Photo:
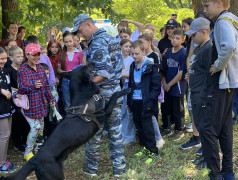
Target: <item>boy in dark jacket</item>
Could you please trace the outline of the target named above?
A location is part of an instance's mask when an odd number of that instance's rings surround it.
[[[149,158],[145,162],[145,164],[149,164],[152,162],[160,159],[156,145],[154,130],[152,122],[152,115],[158,116],[158,97],[160,93],[161,88],[160,81],[160,77],[156,65],[153,64],[153,60],[145,56],[145,52],[143,42],[138,40],[133,43],[131,51],[134,62],[131,64],[130,69],[129,82],[128,87],[131,88],[131,92],[128,96],[127,104],[129,108],[133,114],[133,120],[138,131],[139,135],[140,144],[145,147],[139,152],[135,154],[138,158],[148,152]]]
[[[190,65],[188,68],[189,81],[189,85],[191,92],[191,102],[192,108],[193,124],[197,129],[200,134],[201,129],[201,125],[202,117],[205,116],[203,111],[207,94],[207,81],[210,75],[209,72],[212,60],[212,41],[209,36],[210,30],[210,21],[201,17],[194,20],[191,25],[191,29],[184,34],[191,35],[194,43],[198,45],[194,50],[190,60]],[[181,146],[182,149],[188,149],[192,147],[198,147],[201,145],[199,136],[192,136],[189,141]],[[206,165],[203,155],[194,161],[198,168]]]

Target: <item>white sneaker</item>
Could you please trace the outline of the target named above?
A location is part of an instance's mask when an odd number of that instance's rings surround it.
[[[90,175],[89,176],[93,177],[97,176],[97,174],[91,173],[84,171],[85,176],[86,175]]]
[[[116,178],[120,178],[122,176],[119,174],[114,174],[115,179]]]
[[[169,137],[173,135],[174,135],[175,131],[174,130],[170,130],[172,131],[166,136]]]
[[[186,130],[187,132],[192,133],[193,131],[192,123],[188,123],[190,124],[186,125]]]
[[[165,143],[165,142],[162,138],[156,142],[156,145],[158,149],[162,148]]]
[[[38,151],[39,151],[42,146],[43,143],[36,143],[34,150],[35,155]]]

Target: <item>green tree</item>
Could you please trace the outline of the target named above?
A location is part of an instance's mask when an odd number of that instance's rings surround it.
[[[181,8],[187,8],[191,9],[192,7],[192,5],[191,0],[163,0],[167,5],[169,8],[176,8],[174,9]]]
[[[0,24],[2,28],[4,23],[5,27],[10,21],[17,21],[16,16],[15,17],[16,13],[14,16],[14,12],[18,12],[18,4],[13,0],[1,0],[1,4],[3,11],[1,11],[2,13],[2,22]],[[1,33],[3,33],[3,36],[6,36],[7,35],[7,31],[5,30]]]
[[[157,37],[160,37],[159,31],[161,27],[163,27],[165,23],[169,20],[172,13],[177,13],[178,15],[178,20],[181,24],[182,19],[189,17],[193,17],[193,10],[191,9],[185,8],[181,8],[177,9],[169,8],[167,3],[163,0],[136,0],[138,1],[132,0],[114,0],[114,2],[113,9],[114,9],[116,13],[120,13],[124,15],[125,18],[135,21],[141,22],[145,24],[150,23],[154,24],[156,27],[157,33]],[[133,30],[136,27],[132,27]]]
[[[72,27],[73,23],[73,19],[80,13],[85,12],[91,15],[96,12],[98,16],[102,16],[116,20],[117,20],[118,15],[113,12],[112,8],[113,0],[79,0],[81,1],[75,0],[1,0],[1,6],[6,5],[1,9],[5,9],[2,11],[8,16],[1,16],[6,21],[3,21],[3,26],[6,26],[8,22],[12,21],[17,22],[26,26],[28,34],[36,34],[37,29],[40,33],[38,35],[42,41],[44,39],[45,33],[49,28],[54,27],[62,28],[63,27],[68,26]],[[14,4],[16,8],[11,5]]]

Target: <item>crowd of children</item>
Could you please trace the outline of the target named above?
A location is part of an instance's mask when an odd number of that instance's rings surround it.
[[[118,25],[118,34],[116,38],[121,47],[124,66],[121,77],[121,87],[124,89],[130,87],[131,91],[128,95],[123,97],[123,102],[121,106],[121,117],[123,146],[132,145],[136,140],[137,133],[142,150],[135,154],[136,157],[147,156],[145,165],[161,160],[159,150],[165,143],[165,136],[170,141],[177,141],[183,139],[184,131],[193,132],[193,136],[179,148],[188,149],[194,147],[201,147],[197,152],[200,156],[192,162],[199,168],[208,167],[210,171],[210,179],[216,180],[220,179],[231,180],[235,179],[233,171],[232,155],[232,107],[235,113],[233,123],[236,123],[237,111],[237,95],[238,81],[235,73],[238,69],[237,53],[238,18],[228,11],[229,7],[229,0],[202,0],[204,8],[197,13],[194,20],[190,17],[182,20],[182,25],[176,20],[177,15],[175,13],[160,30],[161,34],[161,40],[155,39],[155,26],[151,24],[145,24],[124,19]],[[41,46],[37,37],[32,35],[25,40],[26,27],[22,26],[17,27],[16,23],[11,23],[6,27],[9,35],[0,42],[0,71],[0,172],[14,171],[17,165],[6,160],[9,138],[11,132],[15,149],[24,153],[24,159],[28,161],[39,149],[44,141],[57,125],[57,120],[52,126],[52,117],[50,111],[58,109],[61,115],[65,115],[64,108],[70,107],[69,80],[60,77],[61,72],[70,71],[79,65],[85,65],[88,47],[87,40],[72,33],[67,29],[63,34],[63,43],[56,40],[49,41],[47,47]],[[184,98],[187,102],[187,107],[191,121],[185,127],[185,115]],[[220,163],[218,141],[219,141],[223,155],[222,169],[220,171]],[[162,114],[162,124],[159,128],[158,122],[159,106]],[[24,103],[23,94],[28,96],[29,107],[25,108]],[[20,106],[12,103],[18,98],[24,104]],[[138,28],[133,32],[129,27],[130,22]],[[233,107],[233,99],[235,95],[235,102]]]

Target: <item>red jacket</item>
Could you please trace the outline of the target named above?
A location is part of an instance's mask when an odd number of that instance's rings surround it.
[[[16,39],[17,43],[17,47],[18,46],[23,49],[24,49],[23,40],[22,40],[18,38]],[[0,42],[0,46],[4,48],[5,48],[5,42],[10,38],[6,38],[2,39],[2,41]]]

